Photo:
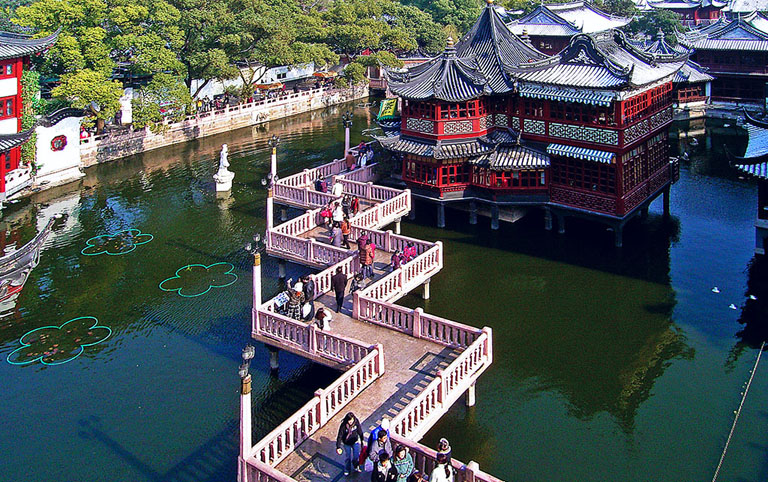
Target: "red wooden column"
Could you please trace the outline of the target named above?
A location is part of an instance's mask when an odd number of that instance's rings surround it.
[[[0,194],[5,194],[6,190],[5,180],[7,171],[6,166],[6,161],[8,153],[2,153],[0,156]]]

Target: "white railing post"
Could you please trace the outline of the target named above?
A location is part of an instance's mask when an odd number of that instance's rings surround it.
[[[359,293],[360,292],[356,291],[353,294],[353,304],[352,315],[353,319],[359,319],[360,313],[360,304]]]
[[[480,471],[478,462],[471,461],[465,466],[465,471],[464,482],[476,482],[475,474]]]
[[[489,365],[492,363],[493,359],[492,336],[492,329],[489,327],[484,327],[482,331],[486,334],[486,338],[484,346],[484,354],[487,358],[487,361]]]
[[[324,391],[321,387],[321,389],[316,390],[315,395],[319,400],[319,422],[320,426],[324,426],[327,421],[327,414],[326,401],[324,397]]]
[[[316,244],[316,240],[313,238],[309,238],[308,249],[308,253],[307,260],[310,262],[314,262],[315,248]]]
[[[308,353],[312,354],[316,353],[316,327],[314,324],[310,324],[308,328]]]
[[[422,331],[421,320],[421,316],[423,313],[423,309],[419,307],[413,311],[413,337],[417,338],[421,338]]]
[[[365,193],[365,197],[368,199],[371,199],[372,194],[371,194],[373,182],[367,182],[366,187]]]
[[[442,406],[445,400],[446,384],[443,370],[439,370],[437,373],[437,377],[440,381],[440,387],[438,391],[438,403]]]
[[[442,269],[444,265],[443,262],[443,245],[442,241],[438,241],[434,244],[436,244],[438,248],[438,269]]]
[[[382,375],[385,371],[384,358],[384,354],[383,345],[380,343],[376,345],[377,352],[378,352],[376,360],[377,375]]]
[[[384,250],[388,252],[393,251],[392,249],[391,242],[392,230],[387,230],[386,232],[385,241],[385,245]]]
[[[303,197],[302,201],[304,206],[309,206],[309,195],[310,189],[307,187],[306,187],[302,189]]]
[[[309,170],[307,169],[303,169],[304,185],[311,185],[311,182],[309,178]]]

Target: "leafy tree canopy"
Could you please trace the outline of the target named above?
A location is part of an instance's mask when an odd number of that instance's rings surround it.
[[[450,25],[454,27],[460,32],[466,32],[475,22],[485,2],[481,0],[404,0],[403,3],[417,7],[430,14],[435,21],[445,26]]]
[[[684,31],[685,29],[681,22],[681,15],[668,10],[659,10],[661,9],[648,12],[633,19],[631,23],[625,29],[632,33],[641,33],[651,36],[655,38],[660,29],[665,35],[665,40],[671,45],[676,45],[677,41],[675,31]]]

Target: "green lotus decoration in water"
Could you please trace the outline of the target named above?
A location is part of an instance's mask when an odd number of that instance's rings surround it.
[[[153,235],[140,232],[142,231],[136,228],[123,230],[113,234],[96,236],[91,238],[86,241],[86,246],[80,253],[87,256],[94,256],[104,254],[115,256],[129,253],[134,250],[137,246],[145,244],[153,240]]]
[[[181,297],[196,297],[207,293],[213,288],[222,288],[230,285],[236,282],[238,278],[236,274],[233,273],[234,267],[231,263],[225,262],[219,262],[207,266],[202,264],[191,264],[178,269],[175,275],[162,281],[159,285],[160,289],[170,292],[176,291]]]
[[[10,353],[7,357],[8,363],[15,365],[27,365],[39,361],[45,365],[58,365],[72,361],[81,355],[86,347],[95,345],[104,341],[111,335],[112,331],[109,327],[98,325],[98,319],[91,316],[85,316],[72,319],[59,326],[46,326],[29,331],[20,338],[21,347]]]

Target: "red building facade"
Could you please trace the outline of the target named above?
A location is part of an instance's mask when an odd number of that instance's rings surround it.
[[[564,216],[585,216],[602,219],[617,230],[617,244],[621,244],[621,229],[625,221],[662,192],[666,192],[678,175],[667,154],[668,143],[666,129],[672,120],[673,78],[687,60],[687,54],[650,54],[630,45],[619,31],[575,36],[559,56],[545,57],[506,29],[490,3],[473,28],[454,48],[450,43],[443,55],[402,73],[389,73],[389,89],[403,100],[400,131],[381,138],[382,146],[402,156],[402,177],[412,190],[441,202],[459,199],[487,200],[492,203],[542,205],[548,216],[554,213],[562,224]]]

